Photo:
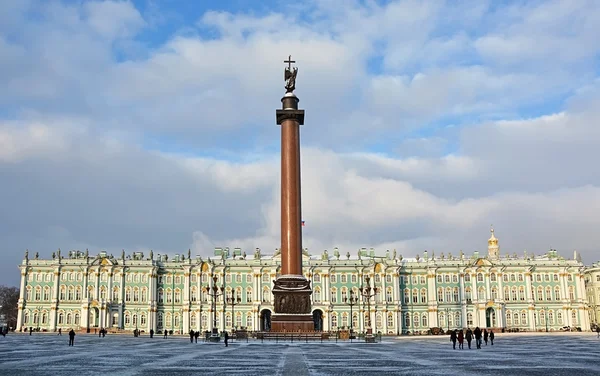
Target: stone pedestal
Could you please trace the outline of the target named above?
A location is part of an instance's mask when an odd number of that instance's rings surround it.
[[[274,281],[273,293],[275,301],[275,313],[271,319],[271,331],[276,332],[309,332],[314,331],[314,324],[311,312],[311,303],[310,298],[312,291],[310,287],[310,282],[300,275],[284,275]]]

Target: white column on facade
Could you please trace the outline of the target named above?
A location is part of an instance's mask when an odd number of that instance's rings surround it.
[[[585,299],[585,291],[583,278],[583,274],[580,273],[582,272],[578,272],[575,277],[576,291],[577,296],[576,297],[577,301],[580,302],[586,303]]]
[[[99,269],[100,268],[96,269],[94,274],[95,278],[95,296],[94,294],[95,299],[99,300],[100,294],[99,296],[100,278],[100,274]]]
[[[465,296],[464,275],[464,271],[459,272],[459,292],[460,296],[459,296],[461,307],[461,321],[462,327],[466,327],[467,319],[467,308]]]
[[[25,293],[27,274],[27,268],[25,267],[21,269],[21,275],[20,288],[18,304],[17,322],[15,330],[21,331],[23,324],[23,319],[25,299]]]
[[[484,278],[485,284],[486,290],[485,288],[486,293],[485,300],[487,301],[491,300],[491,293],[490,276],[490,272],[488,269],[484,274]]]
[[[526,297],[525,301],[529,302],[530,304],[534,302],[532,298],[533,294],[532,288],[532,280],[533,276],[531,272],[526,272],[525,275],[526,287],[525,291]]]

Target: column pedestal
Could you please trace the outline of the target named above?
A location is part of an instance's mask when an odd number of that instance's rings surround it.
[[[310,297],[312,293],[310,286],[310,282],[300,275],[284,275],[274,281],[273,293],[275,301],[275,313],[271,318],[271,332],[310,332],[314,331],[314,323],[312,315],[310,311],[311,307]]]

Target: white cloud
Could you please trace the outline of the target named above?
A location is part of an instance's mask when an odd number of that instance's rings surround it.
[[[341,10],[336,2],[322,0],[289,13],[283,10],[263,15],[214,11],[203,14],[193,31],[164,36],[165,43],[138,48],[139,33],[159,21],[145,19],[130,2],[50,3],[36,9],[36,20],[25,16],[35,5],[5,8],[13,21],[0,24],[0,173],[0,195],[6,204],[0,212],[0,239],[6,250],[0,274],[10,281],[23,248],[41,252],[44,257],[56,248],[105,249],[116,254],[121,250],[153,249],[157,253],[184,253],[188,248],[207,257],[215,246],[242,247],[248,254],[257,246],[270,253],[279,243],[279,131],[273,116],[283,92],[283,59],[291,53],[300,67],[297,92],[307,116],[302,131],[304,245],[315,253],[338,246],[342,254],[364,247],[396,250],[409,257],[428,249],[448,253],[485,251],[489,225],[494,223],[504,252],[543,252],[552,246],[566,255],[578,248],[590,263],[596,255],[600,177],[593,163],[598,159],[600,85],[593,67],[599,51],[586,47],[597,27],[595,3],[567,5],[560,2],[491,8],[488,1],[448,6],[438,2],[350,3]],[[368,144],[389,144],[389,154],[364,148]],[[575,19],[581,20],[571,34],[562,32]],[[209,39],[204,33],[208,28],[218,32]],[[135,54],[126,47],[136,43]]]

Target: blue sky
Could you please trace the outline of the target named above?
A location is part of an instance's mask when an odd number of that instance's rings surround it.
[[[210,255],[215,246],[276,249],[279,236],[279,132],[274,113],[283,94],[283,61],[290,53],[299,67],[296,93],[307,116],[302,131],[303,216],[306,221],[304,244],[313,254],[336,247],[354,252],[357,248],[394,249],[408,258],[428,249],[449,252],[484,250],[492,222],[505,253],[544,252],[552,246],[568,257],[577,249],[588,263],[596,260],[600,178],[592,161],[597,160],[600,57],[600,5],[594,1],[495,2],[491,1],[350,1],[312,0],[307,2],[269,1],[0,1],[0,181],[0,195],[6,204],[0,214],[0,283],[17,283],[17,265],[25,249],[47,258],[56,248],[119,251],[147,250],[173,254],[191,248],[195,254]]]

